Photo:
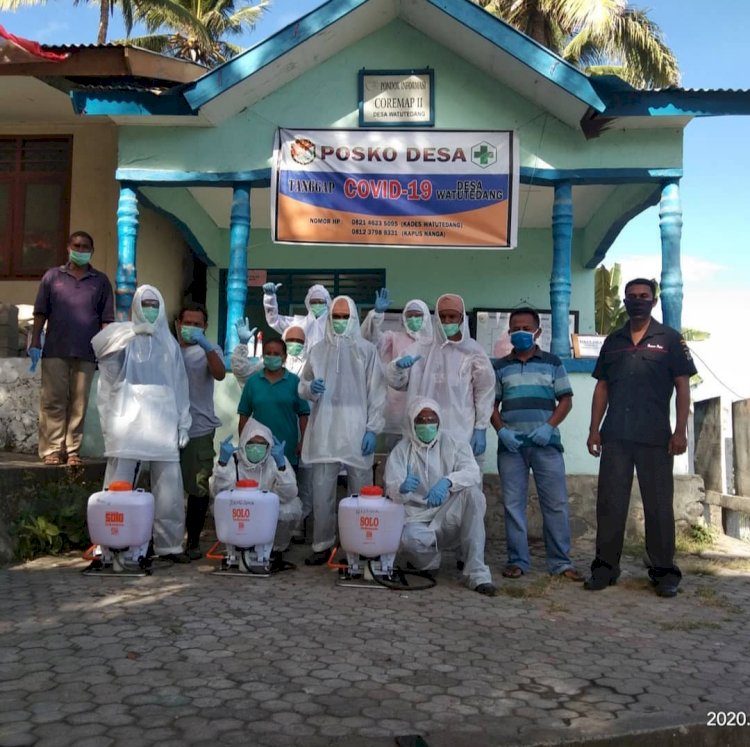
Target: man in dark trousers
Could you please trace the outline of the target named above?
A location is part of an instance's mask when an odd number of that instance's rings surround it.
[[[596,555],[584,587],[595,592],[615,583],[620,573],[619,563],[622,549],[634,468],[637,474],[644,508],[647,552],[650,563],[649,576],[659,597],[675,597],[682,574],[674,563],[675,537],[673,502],[673,457],[686,452],[689,405],[689,378],[696,370],[686,344],[679,332],[654,320],[650,313],[656,303],[656,283],[639,277],[626,283],[624,304],[630,321],[605,339],[593,375],[598,380],[593,395],[588,450],[594,456],[601,457],[598,485]],[[673,432],[670,427],[670,401],[676,390],[676,423]]]

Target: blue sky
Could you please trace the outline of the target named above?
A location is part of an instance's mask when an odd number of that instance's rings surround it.
[[[708,356],[709,368],[703,369],[705,397],[730,390],[750,398],[750,326],[746,321],[750,307],[748,276],[750,272],[750,212],[746,184],[750,169],[750,149],[747,142],[750,117],[698,118],[688,126],[685,134],[684,173],[681,188],[684,221],[682,250],[685,291],[683,325],[711,331],[712,339],[695,347],[701,358]],[[750,21],[750,4],[745,0],[713,0],[709,19],[694,3],[683,0],[655,0],[632,4],[649,9],[650,17],[661,27],[680,64],[684,88],[727,88],[750,89],[750,64],[746,49],[746,30]],[[25,9],[16,13],[0,13],[0,22],[13,33],[46,43],[94,43],[97,34],[98,8],[84,4],[74,7],[71,1],[59,0],[45,6]],[[653,207],[631,222],[618,237],[604,264],[622,263],[624,276],[660,276],[658,210]],[[240,44],[252,45],[320,4],[321,0],[274,0],[253,33],[239,39]],[[125,35],[117,16],[111,24],[110,40]],[[723,360],[729,347],[735,365],[729,367]],[[717,380],[710,373],[715,370],[719,375]]]

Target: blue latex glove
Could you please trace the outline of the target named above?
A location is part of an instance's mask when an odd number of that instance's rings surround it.
[[[368,456],[374,454],[375,450],[376,442],[376,434],[370,431],[366,431],[363,437],[361,445],[361,452],[363,456]]]
[[[28,349],[28,354],[31,360],[31,364],[29,370],[30,373],[35,373],[38,364],[42,356],[42,352],[41,348],[32,347]]]
[[[235,325],[239,340],[241,344],[247,344],[252,338],[257,331],[257,327],[250,328],[249,325],[248,319],[246,316],[245,318],[236,320]]]
[[[387,310],[391,303],[390,295],[387,288],[382,288],[381,290],[376,292],[376,295],[374,307],[375,312],[379,313],[383,313]]]
[[[421,484],[420,479],[412,472],[410,467],[408,465],[406,477],[399,488],[400,493],[407,493],[414,492]]]
[[[552,438],[555,428],[548,423],[545,423],[533,430],[528,436],[537,446],[547,446]]]
[[[421,357],[421,355],[414,356],[406,355],[396,361],[396,366],[401,369],[405,369],[409,368],[415,364]]]
[[[476,456],[482,455],[486,449],[486,429],[474,429],[470,442],[473,454]]]
[[[522,445],[523,443],[523,437],[519,434],[506,427],[502,427],[498,432],[498,436],[506,450],[512,453],[517,453]]]
[[[325,392],[325,384],[323,379],[318,378],[313,380],[310,386],[311,392],[315,394],[319,395]]]
[[[433,507],[438,507],[445,501],[449,494],[449,490],[451,485],[450,481],[446,478],[442,478],[434,484],[425,497],[426,502]]]
[[[219,462],[222,466],[228,463],[235,451],[237,451],[237,447],[232,444],[232,436],[230,435],[220,443]]]
[[[275,295],[277,291],[282,285],[281,283],[277,284],[270,282],[269,283],[265,283],[262,287],[264,294]]]
[[[270,449],[270,453],[276,464],[280,468],[285,467],[285,448],[286,444],[285,441],[279,441],[274,435],[273,439],[274,443]]]
[[[191,340],[194,343],[200,346],[207,353],[215,349],[211,342],[207,339],[203,330],[199,330],[193,333]]]

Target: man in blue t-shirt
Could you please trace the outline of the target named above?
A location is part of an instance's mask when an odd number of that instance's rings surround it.
[[[244,387],[238,408],[239,420],[239,430],[241,434],[247,420],[251,417],[268,427],[279,442],[285,442],[285,456],[294,467],[298,465],[300,448],[310,412],[309,404],[298,395],[299,377],[284,367],[287,355],[285,342],[280,339],[269,339],[263,345],[263,368],[252,374],[248,379]]]
[[[566,373],[559,358],[540,349],[535,343],[541,333],[539,314],[531,308],[519,308],[512,312],[509,322],[509,332],[513,349],[510,354],[493,362],[496,376],[496,399],[491,421],[498,434],[498,465],[503,495],[508,562],[501,575],[507,578],[520,578],[530,567],[527,532],[527,505],[529,470],[533,471],[543,520],[543,532],[549,573],[569,580],[583,582],[583,577],[574,568],[570,558],[570,530],[568,516],[568,501],[562,445],[557,427],[572,409],[572,390]]]

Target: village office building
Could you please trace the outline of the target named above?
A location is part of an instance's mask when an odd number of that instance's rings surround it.
[[[658,244],[641,250],[662,253],[661,306],[664,322],[679,329],[682,303],[680,255],[683,129],[693,117],[750,113],[750,96],[745,92],[684,90],[636,91],[615,77],[591,78],[467,0],[331,0],[222,66],[202,75],[194,66],[168,71],[153,62],[120,78],[47,64],[43,77],[32,64],[21,69],[1,65],[0,92],[23,88],[28,93],[0,114],[0,142],[54,136],[67,140],[70,148],[68,210],[59,229],[89,229],[97,241],[96,265],[108,273],[117,287],[118,314],[125,317],[136,283],[150,282],[162,289],[172,317],[186,294],[208,304],[210,335],[231,351],[237,341],[233,321],[244,316],[263,327],[262,282],[278,282],[281,313],[304,313],[304,293],[313,282],[354,298],[364,317],[380,287],[389,287],[396,310],[416,296],[431,305],[444,291],[463,295],[477,335],[487,334],[498,312],[525,304],[549,312],[544,326],[552,351],[563,357],[575,390],[574,409],[561,428],[569,474],[594,475],[599,467],[586,449],[594,361],[571,358],[570,331],[594,333],[594,271],[625,224],[644,209],[659,204]],[[403,245],[371,246],[366,232],[351,243],[277,243],[273,237],[279,226],[271,211],[274,143],[280,131],[373,131],[386,138],[392,127],[420,157],[415,169],[437,168],[454,156],[421,141],[439,142],[441,133],[510,133],[517,146],[514,248],[428,248],[415,244],[438,242],[450,235],[451,226],[413,225],[414,235],[400,234]],[[39,275],[13,274],[4,263],[0,297],[15,303],[32,303]],[[239,388],[232,376],[217,387],[217,409],[226,425],[217,438],[234,431]],[[303,175],[296,177],[297,192],[326,191]],[[330,215],[305,224],[320,231],[329,227]],[[486,184],[466,184],[461,189],[485,189]],[[495,450],[494,434],[489,433],[488,452]],[[369,240],[387,243],[385,232]]]

